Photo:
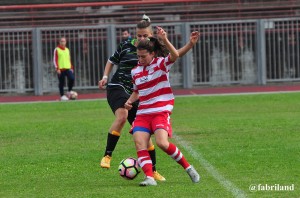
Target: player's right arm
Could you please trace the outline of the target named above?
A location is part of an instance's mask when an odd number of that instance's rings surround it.
[[[139,99],[139,95],[138,92],[134,91],[126,102],[124,106],[126,108],[124,109],[130,110],[132,108],[132,104]]]
[[[99,89],[105,89],[108,79],[108,77],[110,73],[112,70],[114,64],[109,61],[107,61],[105,68],[103,77],[102,78],[98,83]]]
[[[114,65],[118,65],[119,64],[121,59],[121,55],[123,50],[124,43],[121,43],[117,49],[114,53],[108,60],[105,67],[104,72],[102,79],[98,82],[98,85],[99,89],[105,89],[108,81],[108,77],[111,72]]]
[[[57,73],[58,74],[62,73],[61,72],[59,68],[58,59],[58,52],[56,47],[54,51],[53,62],[54,66]]]

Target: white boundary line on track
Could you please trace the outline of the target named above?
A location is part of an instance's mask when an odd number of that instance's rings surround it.
[[[32,101],[16,102],[6,102],[0,103],[0,105],[16,104],[27,104],[42,103],[63,103],[78,102],[91,101],[95,101],[100,100],[98,101],[105,100],[107,99],[105,98],[96,98],[94,99],[81,99],[77,100],[65,101],[56,100],[48,101]]]
[[[201,154],[202,153],[197,152],[185,141],[180,137],[174,134],[173,133],[173,137],[178,143],[180,145],[187,151],[191,154],[194,159],[198,160],[203,167],[207,170],[207,172],[213,176],[227,191],[231,192],[234,197],[239,198],[243,198],[247,197],[247,196],[244,191],[243,191],[237,187],[230,181],[228,180],[217,171],[214,167],[214,166],[209,163]]]
[[[267,94],[275,94],[292,93],[299,93],[300,91],[300,90],[298,91],[274,91],[262,92],[264,91],[260,92],[250,92],[234,93],[221,93],[205,94],[191,94],[179,95],[175,95],[175,97],[187,97],[204,96],[226,96],[243,95],[250,95]]]
[[[273,94],[292,93],[299,93],[300,91],[277,91],[265,92],[261,91],[263,92],[253,92],[235,93],[221,93],[203,94],[189,94],[179,95],[175,95],[175,99],[177,97],[197,97],[201,96],[205,97],[210,96],[222,96],[241,95],[247,95],[266,94]],[[73,102],[71,101],[67,101],[54,100],[50,101],[37,101],[11,102],[6,102],[0,103],[0,105],[7,104],[24,104],[29,103],[27,104],[34,103],[45,103],[64,102]],[[86,99],[79,99],[74,101],[89,101],[102,100],[106,100],[106,97],[102,98]]]

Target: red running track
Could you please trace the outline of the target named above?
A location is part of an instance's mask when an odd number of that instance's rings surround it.
[[[234,94],[245,93],[268,92],[300,92],[300,83],[295,85],[283,85],[251,86],[241,86],[219,87],[204,87],[188,89],[173,89],[175,95],[192,95],[225,94]],[[58,95],[52,95],[44,95],[40,96],[28,95],[6,96],[0,96],[0,103],[9,103],[24,102],[55,101],[60,101]],[[97,99],[101,99],[106,98],[106,92],[101,90],[97,93],[85,93],[81,94],[79,91],[79,95],[78,100]]]

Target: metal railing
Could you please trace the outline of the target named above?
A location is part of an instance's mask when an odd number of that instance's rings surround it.
[[[269,82],[283,81],[292,81],[300,78],[300,64],[299,57],[300,53],[299,48],[300,36],[299,32],[300,28],[300,18],[295,19],[277,20],[270,20],[265,22],[266,32],[266,68],[267,78]]]
[[[201,32],[201,39],[188,54],[178,60],[170,74],[171,85],[189,88],[194,86],[205,85],[211,86],[220,85],[249,84],[264,84],[276,82],[300,82],[299,42],[300,44],[299,25],[300,18],[284,18],[281,19],[243,20],[181,23],[160,23],[154,24],[165,28],[172,43],[178,48],[188,42],[190,31],[197,30]],[[41,95],[47,92],[58,92],[58,82],[52,61],[54,49],[60,36],[67,36],[68,46],[71,52],[72,61],[75,67],[76,80],[75,85],[75,90],[97,89],[97,82],[102,77],[105,64],[108,58],[114,51],[120,41],[121,28],[128,27],[134,33],[135,25],[100,25],[95,26],[80,26],[48,28],[0,29],[0,92],[17,93],[33,92],[37,95]]]
[[[194,84],[200,85],[201,84],[211,84],[215,85],[222,84],[230,84],[234,83],[251,84],[257,83],[257,63],[255,62],[257,41],[257,21],[254,20],[250,21],[233,21],[209,23],[202,23],[194,25],[193,28],[201,30],[201,40],[194,50],[194,60],[197,61],[194,68]]]
[[[34,86],[33,77],[33,63],[32,54],[33,50],[32,41],[32,29],[19,29],[13,30],[1,30],[0,33],[0,91],[11,92],[24,93],[27,91],[32,91]]]

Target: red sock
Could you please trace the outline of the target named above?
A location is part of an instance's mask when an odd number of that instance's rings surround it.
[[[137,152],[138,160],[138,162],[143,171],[147,177],[152,177],[153,179],[152,163],[150,156],[147,150],[141,150]]]
[[[169,146],[167,150],[166,149],[166,153],[170,156],[185,169],[189,167],[190,165],[185,158],[181,152],[174,144],[170,143],[169,142]]]

